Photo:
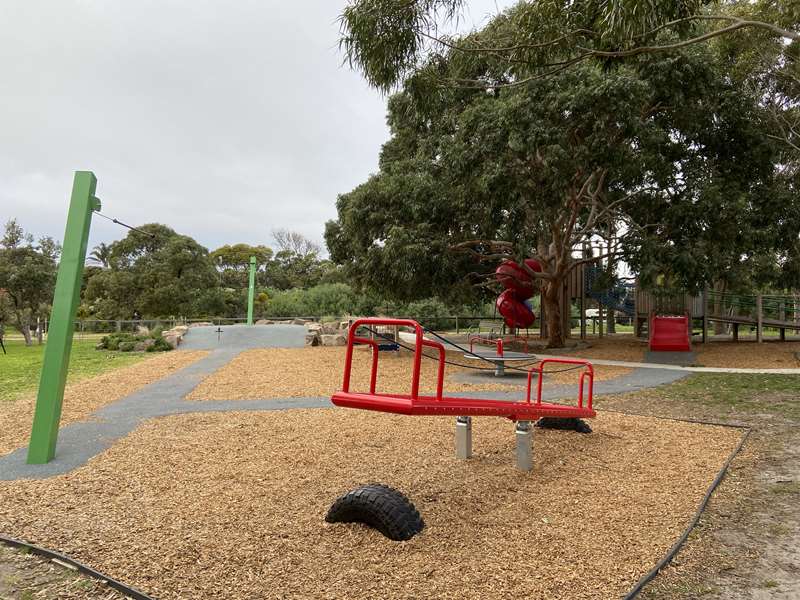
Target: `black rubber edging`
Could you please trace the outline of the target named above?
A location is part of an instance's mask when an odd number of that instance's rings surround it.
[[[667,417],[656,417],[666,420],[673,420],[708,425],[713,425],[745,430],[745,434],[726,460],[708,489],[688,526],[662,559],[647,573],[643,576],[623,598],[623,600],[632,600],[638,596],[647,584],[657,576],[661,570],[673,560],[699,522],[713,494],[726,476],[729,466],[739,453],[749,438],[752,431],[751,427],[686,419],[671,419]],[[621,413],[624,411],[607,411]]]
[[[90,567],[67,556],[51,550],[13,538],[11,538],[0,534],[0,543],[15,548],[26,550],[33,554],[52,560],[55,559],[60,562],[75,568],[78,572],[98,580],[133,600],[156,600],[156,599],[138,590],[108,576],[95,570]]]

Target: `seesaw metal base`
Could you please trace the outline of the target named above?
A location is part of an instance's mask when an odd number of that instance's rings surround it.
[[[517,468],[523,471],[531,471],[533,467],[533,429],[531,421],[517,421],[515,426],[516,448],[516,462]],[[455,442],[456,458],[460,460],[466,460],[472,457],[472,418],[468,416],[459,416],[456,420]]]

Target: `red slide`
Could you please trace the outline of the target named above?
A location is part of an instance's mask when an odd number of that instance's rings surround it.
[[[528,328],[532,326],[535,320],[535,315],[525,301],[533,296],[535,290],[532,278],[519,264],[508,259],[496,268],[496,278],[506,289],[501,293],[496,302],[497,311],[504,317],[505,324],[512,328]],[[533,259],[525,259],[525,264],[533,270],[538,272],[542,270],[539,262]]]
[[[690,325],[688,316],[658,316],[652,315],[650,322],[649,347],[651,351],[679,351],[687,352],[691,350],[690,343]]]

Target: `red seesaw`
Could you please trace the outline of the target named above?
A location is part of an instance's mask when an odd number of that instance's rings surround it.
[[[422,327],[416,321],[404,319],[367,318],[356,320],[351,326],[349,332],[342,390],[333,394],[331,400],[336,406],[408,415],[493,416],[505,417],[514,421],[534,421],[544,417],[561,418],[591,418],[597,416],[592,407],[593,381],[594,372],[591,363],[585,361],[560,359],[545,359],[528,372],[526,401],[513,401],[460,398],[443,396],[443,386],[445,362],[445,350],[442,344],[424,338]],[[416,336],[410,394],[377,393],[378,344],[374,340],[356,335],[360,326],[374,327],[379,325],[387,325],[413,328]],[[584,366],[580,379],[580,389],[577,405],[569,406],[542,402],[542,387],[545,365],[554,363]],[[372,362],[369,392],[350,392],[353,351],[355,344],[366,344],[372,346]],[[425,346],[438,350],[438,367],[436,396],[421,395],[419,391],[422,351]],[[531,402],[531,386],[534,373],[538,374],[537,398],[535,402]],[[584,390],[588,377],[588,394],[584,403]]]

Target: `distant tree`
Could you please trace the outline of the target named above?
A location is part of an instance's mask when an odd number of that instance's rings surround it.
[[[35,244],[32,234],[26,234],[13,218],[6,223],[3,237],[0,241],[0,289],[5,291],[3,303],[12,323],[23,335],[26,345],[32,345],[31,326],[36,317],[44,317],[52,300],[57,268],[57,260],[60,253],[60,247],[52,238],[44,237]]]
[[[110,268],[111,246],[102,242],[94,247],[89,256],[89,260],[99,265],[103,268]]]
[[[321,250],[320,246],[298,232],[285,229],[273,229],[272,234],[279,251],[287,252],[300,257],[317,256],[320,254]]]
[[[250,257],[255,256],[257,260],[258,272],[264,272],[273,257],[272,249],[263,245],[253,246],[241,243],[232,245],[225,245],[211,252],[210,258],[220,274],[223,287],[230,288],[245,288],[248,284]]]
[[[110,269],[106,269],[89,279],[84,300],[95,309],[95,314],[107,318],[130,318],[135,310],[144,316],[161,317],[173,315],[202,316],[221,313],[224,309],[224,302],[219,283],[219,276],[206,249],[190,237],[178,234],[168,227],[160,224],[148,224],[137,228],[153,236],[151,237],[132,230],[125,238],[111,244]]]

